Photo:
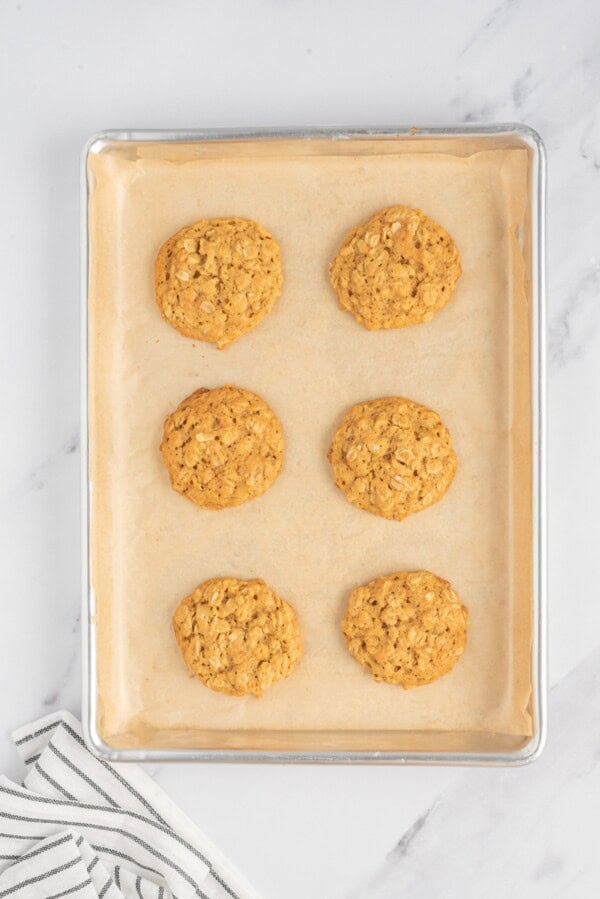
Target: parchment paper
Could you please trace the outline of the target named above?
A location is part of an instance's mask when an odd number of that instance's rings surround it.
[[[110,145],[88,160],[93,181],[90,211],[90,425],[92,497],[92,580],[95,593],[100,735],[111,745],[294,746],[294,734],[311,732],[313,741],[332,747],[341,732],[352,733],[351,747],[371,746],[367,732],[403,732],[385,745],[407,745],[408,732],[460,732],[522,736],[531,734],[531,473],[529,321],[522,254],[515,235],[526,214],[527,150],[497,149],[472,153],[458,141],[442,154],[372,143],[311,142],[304,155],[298,143],[228,145],[222,155],[216,145],[199,157],[196,148],[155,145]],[[181,227],[200,218],[230,215],[255,218],[281,242],[286,283],[275,310],[258,328],[224,351],[183,337],[161,319],[153,294],[153,263],[161,242]],[[326,270],[346,231],[378,209],[397,202],[419,207],[449,230],[461,251],[463,272],[452,301],[431,323],[397,331],[368,332],[338,308]],[[450,430],[460,465],[454,482],[443,501],[399,524],[353,508],[335,486],[325,454],[341,413],[358,401],[396,393],[438,410]],[[261,700],[216,695],[187,673],[173,637],[170,618],[179,600],[207,577],[261,577],[297,608],[304,637],[305,656],[291,677],[269,690]],[[264,397],[282,419],[287,447],[283,474],[265,495],[232,510],[204,511],[172,491],[158,451],[164,417],[193,390],[225,383],[244,386]],[[381,574],[424,567],[450,580],[470,612],[469,646],[454,671],[434,684],[409,691],[376,682],[346,653],[339,624],[350,589]]]

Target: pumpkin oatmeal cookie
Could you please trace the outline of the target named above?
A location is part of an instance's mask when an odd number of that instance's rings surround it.
[[[223,349],[254,328],[272,309],[281,290],[283,279],[279,245],[265,228],[253,221],[237,218],[220,218],[200,221],[179,231],[165,242],[159,251],[155,267],[155,286],[157,303],[164,318],[185,336],[217,344],[218,349]]]
[[[354,658],[368,669],[375,680],[400,685],[406,689],[429,684],[451,671],[465,649],[467,637],[468,612],[448,582],[427,571],[398,572],[378,578],[352,591],[342,624],[342,629],[349,651]]]
[[[439,225],[418,209],[398,205],[380,211],[348,234],[330,268],[330,278],[341,308],[351,313],[359,323],[369,330],[399,328],[428,321],[450,301],[455,284],[461,273],[460,255],[450,235]]]
[[[436,412],[410,400],[399,397],[384,397],[355,405],[346,412],[334,435],[327,457],[333,468],[336,484],[354,506],[389,519],[401,520],[439,501],[449,488],[457,469],[457,459],[452,446],[449,432]]]
[[[265,689],[288,676],[302,656],[302,643],[299,625],[293,607],[279,596],[262,580],[240,580],[230,577],[208,579],[181,601],[173,616],[173,627],[178,645],[187,667],[206,686],[215,691],[236,696],[251,694],[259,697]]]
[[[248,390],[230,385],[209,390],[201,387],[185,399],[165,420],[161,448],[162,458],[169,474],[173,489],[203,508],[217,510],[238,505],[265,492],[277,477],[283,465],[284,442],[281,422],[263,399]]]

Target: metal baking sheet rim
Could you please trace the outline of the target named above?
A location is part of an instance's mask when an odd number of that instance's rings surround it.
[[[544,749],[547,733],[547,637],[546,516],[546,371],[545,348],[546,323],[545,245],[546,157],[544,143],[539,134],[527,125],[515,123],[500,123],[490,125],[365,127],[321,126],[298,128],[157,130],[107,130],[94,134],[84,146],[81,157],[81,379],[82,614],[82,720],[86,744],[99,757],[112,762],[154,762],[185,761],[267,763],[393,764],[481,766],[521,766],[535,761]],[[484,753],[480,752],[296,751],[168,749],[114,749],[103,741],[97,729],[97,695],[95,629],[95,598],[90,579],[90,530],[91,486],[89,474],[88,385],[88,302],[89,256],[87,159],[95,147],[110,141],[159,141],[172,142],[280,139],[285,138],[342,140],[356,138],[484,137],[505,135],[518,136],[533,152],[531,201],[532,245],[531,283],[532,303],[532,360],[531,373],[533,474],[533,567],[532,711],[535,730],[526,746],[518,751]]]

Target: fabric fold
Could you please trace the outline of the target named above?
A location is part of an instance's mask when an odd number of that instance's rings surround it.
[[[18,729],[11,735],[27,769],[22,786],[0,776],[0,898],[72,896],[76,899],[180,899],[199,896],[203,899],[259,899],[258,894],[248,885],[227,860],[139,766],[111,764],[93,755],[86,747],[78,720],[63,710]]]

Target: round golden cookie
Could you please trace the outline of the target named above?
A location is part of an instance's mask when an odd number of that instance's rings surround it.
[[[382,210],[348,234],[330,268],[330,278],[342,309],[351,313],[368,330],[399,328],[432,320],[435,313],[450,301],[455,284],[461,273],[460,255],[450,235],[438,224],[424,214],[421,210],[399,205]]]
[[[174,412],[166,418],[160,450],[174,489],[201,507],[214,510],[235,506],[264,493],[276,478],[282,468],[284,448],[282,427],[279,419],[263,399],[246,389],[227,385],[210,390],[201,387],[181,402]]]
[[[444,496],[456,473],[457,459],[451,444],[450,434],[437,413],[427,407],[400,397],[385,397],[355,405],[347,411],[335,433],[327,456],[333,468],[336,484],[354,506],[389,519],[401,520],[437,502]]]
[[[224,348],[255,327],[272,308],[281,290],[283,279],[279,245],[261,225],[253,221],[239,218],[220,218],[200,221],[182,229],[166,241],[160,249],[155,266],[155,286],[157,302],[163,317],[185,336],[217,344],[218,349]]]
[[[431,683],[451,670],[465,649],[467,637],[468,612],[448,582],[427,571],[398,572],[378,578],[352,591],[342,624],[342,629],[350,654],[369,670],[375,680],[400,685],[407,689]]]
[[[215,691],[236,696],[251,694],[259,697],[266,688],[289,675],[302,656],[302,643],[299,625],[293,607],[279,596],[262,580],[240,580],[230,577],[208,579],[181,601],[173,616],[173,626],[178,645],[186,665],[206,686]]]

